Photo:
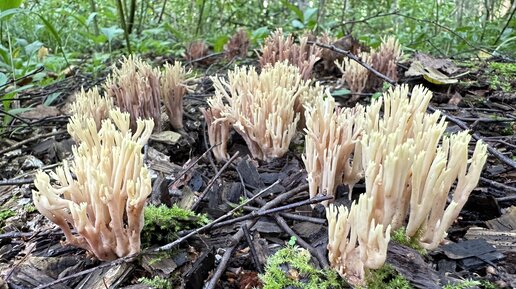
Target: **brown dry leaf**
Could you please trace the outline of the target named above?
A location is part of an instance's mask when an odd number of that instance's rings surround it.
[[[414,61],[419,61],[424,67],[437,69],[442,71],[450,75],[455,73],[459,71],[461,69],[455,65],[450,59],[443,59],[435,58],[429,55],[422,53],[417,53],[414,57]]]
[[[426,80],[431,83],[439,85],[449,84],[453,84],[459,81],[455,78],[449,77],[441,72],[437,69],[430,67],[425,67],[421,62],[416,60],[412,62],[411,66],[409,68],[405,73],[405,76],[422,76]]]
[[[61,112],[56,107],[52,106],[46,106],[42,104],[39,105],[27,111],[23,112],[19,115],[21,118],[33,120],[38,120],[61,115]]]
[[[161,132],[152,134],[150,138],[150,140],[163,143],[170,145],[175,145],[179,140],[181,138],[181,134],[177,133],[173,131],[163,131]]]
[[[242,289],[262,288],[264,286],[263,285],[260,280],[257,272],[249,271],[245,271],[241,273],[239,280],[239,288]]]
[[[462,98],[461,94],[457,92],[455,92],[455,93],[448,102],[448,104],[455,106],[456,106],[461,102]]]

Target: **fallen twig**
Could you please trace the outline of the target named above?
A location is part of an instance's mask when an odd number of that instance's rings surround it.
[[[318,218],[302,215],[290,213],[285,213],[283,212],[279,214],[284,218],[299,221],[309,222],[317,224],[324,224],[327,222],[326,219]],[[244,206],[243,210],[251,211],[255,211],[259,210],[259,208],[250,206]]]
[[[263,273],[263,270],[258,259],[258,258],[255,247],[252,241],[251,236],[249,229],[246,224],[243,224],[242,227],[245,237],[250,249],[250,253],[254,264],[256,269],[259,273]]]
[[[193,205],[192,204],[191,210],[194,211],[198,206],[205,196],[209,191],[215,182],[230,164],[238,157],[239,153],[240,152],[236,152],[224,165],[218,172],[209,182],[206,187]]]
[[[318,261],[320,266],[324,269],[330,268],[329,267],[329,266],[326,256],[323,255],[320,250],[318,250],[305,241],[292,230],[285,221],[283,217],[279,216],[278,214],[274,214],[274,218],[275,218],[277,224],[288,234],[292,236],[296,237],[296,242],[303,247],[309,251]]]
[[[213,228],[217,228],[229,225],[238,222],[251,219],[258,217],[270,215],[276,213],[309,204],[319,203],[323,201],[333,199],[333,196],[317,196],[307,200],[301,201],[270,209],[264,210],[260,209],[256,211],[252,211],[250,214],[232,219],[223,222],[219,222],[219,223],[213,226]]]
[[[221,276],[225,269],[234,250],[244,235],[244,231],[240,228],[238,232],[233,235],[231,239],[232,245],[227,248],[217,268],[213,274],[211,278],[204,288],[207,289],[213,289],[216,285]],[[263,207],[259,210],[267,210],[278,205],[292,197],[300,192],[308,189],[308,185],[303,185],[292,190],[277,196],[277,197],[263,205]],[[252,220],[248,220],[245,225],[251,228],[257,222],[257,218]]]
[[[56,131],[58,132],[53,132],[45,134],[37,135],[19,142],[11,146],[0,151],[0,155],[5,154],[3,153],[9,152],[18,148],[26,144],[43,138],[55,136],[67,133],[66,131]]]

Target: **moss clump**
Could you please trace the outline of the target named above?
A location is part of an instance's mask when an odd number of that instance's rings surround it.
[[[380,269],[374,270],[369,271],[368,275],[366,279],[367,287],[365,288],[372,289],[411,289],[413,288],[408,281],[393,268],[385,263]]]
[[[32,213],[37,211],[37,208],[32,204],[27,204],[23,207],[24,209],[24,211],[28,213]]]
[[[155,289],[172,289],[172,285],[169,280],[166,279],[158,276],[154,276],[151,280],[151,278],[143,277],[138,279],[138,283],[139,282]]]
[[[396,242],[402,245],[404,245],[411,248],[415,250],[422,255],[426,255],[427,253],[425,249],[421,246],[418,240],[419,238],[419,231],[414,237],[410,237],[406,236],[405,228],[403,227],[402,227],[398,229],[391,233],[391,239]]]
[[[290,245],[287,246],[268,258],[265,274],[259,276],[263,283],[263,289],[280,289],[289,287],[307,289],[321,289],[342,288],[341,280],[335,271],[329,270],[319,270],[313,267],[310,263],[311,255],[307,250]]]
[[[516,83],[516,63],[505,63],[491,62],[488,67],[491,69],[490,78],[489,80],[491,89],[500,89],[505,92],[509,92],[512,90],[512,86]]]
[[[175,233],[181,230],[189,229],[199,227],[208,223],[209,221],[206,215],[198,214],[192,211],[180,208],[175,204],[170,208],[164,205],[158,206],[158,207],[151,205],[144,208],[144,225],[142,233],[142,244],[147,247],[151,244],[158,244],[171,241],[177,237]]]
[[[461,282],[456,283],[452,284],[448,284],[444,286],[443,285],[443,289],[466,289],[470,288],[477,287],[482,284],[481,283],[481,282],[473,280],[468,279]]]
[[[0,227],[3,227],[5,222],[4,221],[9,218],[16,215],[16,212],[10,209],[2,209],[4,210],[0,210]]]

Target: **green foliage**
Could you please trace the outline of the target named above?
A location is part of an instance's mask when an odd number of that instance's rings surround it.
[[[479,281],[469,279],[453,284],[448,284],[442,287],[445,289],[466,289],[479,286],[480,284],[481,286],[481,282]]]
[[[370,270],[366,280],[368,289],[409,289],[413,288],[407,280],[389,265],[385,264],[380,269],[374,270]]]
[[[516,86],[516,63],[504,63],[492,62],[489,63],[490,75],[491,75],[490,80],[490,88],[495,90],[500,89],[505,92],[509,92],[513,91],[512,86],[514,83]]]
[[[0,211],[0,223],[4,224],[2,222],[9,218],[16,215],[16,212],[10,209],[4,209]]]
[[[5,220],[11,217],[16,215],[16,212],[10,209],[4,209],[0,210],[0,232],[3,232],[3,229],[2,229],[5,225]]]
[[[413,249],[420,253],[422,255],[426,255],[426,251],[420,244],[418,240],[419,238],[419,233],[417,233],[415,237],[409,238],[405,233],[405,229],[406,228],[402,227],[398,229],[391,233],[391,239],[396,242],[400,244],[404,245]]]
[[[311,255],[307,250],[290,245],[286,247],[281,249],[268,258],[264,274],[259,276],[263,283],[263,289],[280,289],[292,286],[296,288],[311,289],[321,289],[342,288],[341,280],[335,271],[329,270],[319,270],[314,268],[310,263]]]
[[[158,276],[154,276],[151,280],[151,278],[143,277],[138,279],[138,283],[139,282],[155,289],[173,289],[172,285],[170,281],[164,278]]]
[[[37,211],[37,208],[31,203],[24,205],[24,211],[28,213],[32,213]]]
[[[147,245],[165,242],[169,242],[176,237],[175,233],[181,230],[189,229],[201,226],[207,224],[209,220],[206,215],[196,213],[192,211],[183,209],[174,204],[172,208],[162,205],[157,207],[152,205],[144,207],[144,226],[142,232],[142,244]]]
[[[500,288],[500,287],[496,285],[497,284],[491,282],[488,280],[482,280],[480,281],[481,285],[481,288],[488,289],[496,289]]]

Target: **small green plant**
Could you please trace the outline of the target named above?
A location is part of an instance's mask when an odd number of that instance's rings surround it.
[[[500,89],[505,92],[510,92],[512,89],[512,83],[516,82],[516,63],[504,63],[492,62],[488,65],[492,72],[489,80],[490,84],[490,88],[495,90]]]
[[[263,289],[277,289],[286,288],[290,286],[294,288],[313,289],[321,289],[342,288],[341,279],[334,270],[319,270],[313,267],[310,263],[311,254],[306,250],[290,244],[296,244],[295,236],[289,242],[288,246],[279,250],[273,255],[269,257],[264,274],[259,276],[263,283]]]
[[[189,229],[207,224],[209,220],[206,215],[200,214],[196,214],[195,212],[180,208],[175,204],[170,208],[164,205],[158,206],[158,207],[151,205],[144,208],[144,227],[142,233],[142,244],[147,245],[171,241],[176,237],[175,233],[181,230]]]
[[[36,212],[37,211],[36,207],[33,204],[29,203],[31,204],[27,204],[23,207],[25,212],[30,213]]]
[[[479,286],[480,284],[481,286],[481,282],[479,281],[468,279],[464,280],[464,281],[453,284],[448,284],[442,287],[445,289],[466,289]]]
[[[413,237],[411,238],[406,236],[404,227],[402,227],[394,231],[391,235],[391,239],[395,241],[400,244],[407,246],[415,250],[421,254],[422,255],[426,255],[426,250],[422,247],[418,241],[419,236],[419,232]]]
[[[500,287],[488,280],[482,280],[480,281],[481,285],[480,286],[485,289],[496,289],[500,288]]]
[[[139,282],[146,285],[156,289],[172,289],[172,285],[170,281],[164,278],[158,276],[154,276],[151,280],[151,278],[143,277],[138,279],[138,283]]]
[[[2,229],[5,225],[5,220],[11,217],[16,215],[16,212],[10,209],[4,209],[0,210],[0,232],[3,232],[3,229]]]
[[[366,280],[368,289],[409,289],[413,288],[408,281],[393,268],[389,265],[386,264],[380,268],[376,270],[372,270],[369,272]]]

